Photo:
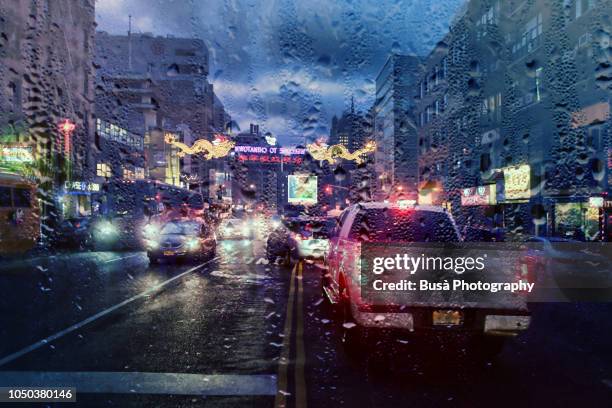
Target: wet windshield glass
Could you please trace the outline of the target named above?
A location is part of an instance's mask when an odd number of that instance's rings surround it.
[[[612,383],[612,99],[612,0],[0,0],[0,407],[16,405],[99,407],[312,408],[610,406]]]

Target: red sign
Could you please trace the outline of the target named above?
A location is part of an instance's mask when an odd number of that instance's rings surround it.
[[[237,159],[241,162],[256,162],[266,164],[280,164],[281,162],[285,164],[291,164],[298,165],[303,162],[303,158],[300,156],[285,156],[265,154],[239,154]]]
[[[473,206],[496,205],[496,186],[492,184],[493,185],[489,185],[465,188],[461,190],[461,206]]]

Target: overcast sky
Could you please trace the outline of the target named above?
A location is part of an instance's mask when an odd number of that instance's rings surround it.
[[[210,70],[209,79],[226,108],[242,129],[247,129],[250,122],[259,123],[264,131],[271,131],[285,144],[299,143],[327,135],[331,117],[349,108],[352,95],[358,110],[366,111],[373,104],[376,76],[390,52],[405,54],[426,55],[448,30],[449,22],[465,0],[349,0],[345,1],[333,0],[96,0],[97,29],[116,34],[126,34],[128,26],[128,14],[132,15],[133,31],[201,38],[207,43],[210,53]]]

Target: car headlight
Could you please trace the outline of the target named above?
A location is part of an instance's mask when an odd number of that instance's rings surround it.
[[[146,224],[143,228],[143,235],[146,237],[154,237],[158,235],[160,231],[160,227],[154,224]]]
[[[159,243],[157,241],[148,239],[150,240],[146,240],[146,245],[148,249],[156,249],[159,247]]]
[[[106,236],[115,234],[117,231],[116,227],[111,223],[111,222],[105,221],[98,223],[98,230],[101,235],[105,235]]]
[[[103,242],[105,241],[108,242],[114,241],[118,236],[118,228],[109,221],[101,221],[95,225],[94,230],[94,236],[96,240]]]
[[[190,238],[185,241],[185,246],[187,250],[192,251],[199,249],[200,245],[199,240],[196,238]]]

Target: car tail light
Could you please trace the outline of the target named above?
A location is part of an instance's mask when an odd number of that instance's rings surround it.
[[[82,225],[78,222],[73,225],[77,228],[78,228]]]
[[[535,277],[536,271],[536,265],[531,257],[524,257],[520,258],[516,265],[516,271],[515,278],[516,282],[523,281],[529,283],[535,283],[536,279]]]

